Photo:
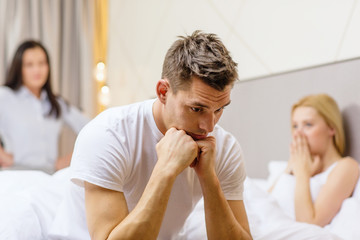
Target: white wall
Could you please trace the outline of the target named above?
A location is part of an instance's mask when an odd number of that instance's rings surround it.
[[[350,156],[360,162],[360,97],[359,93],[360,85],[360,57],[349,61],[345,61],[313,68],[299,70],[250,81],[245,81],[235,85],[232,94],[232,103],[226,109],[219,123],[224,128],[233,134],[239,141],[243,149],[246,169],[248,176],[264,178],[268,175],[268,162],[275,160],[287,161],[289,157],[289,148],[291,140],[291,106],[304,96],[311,94],[326,93],[334,98],[342,112],[345,127],[346,145],[346,151],[345,156]]]
[[[155,96],[154,88],[156,81],[160,78],[163,58],[167,50],[174,41],[178,35],[190,34],[197,29],[218,34],[230,51],[234,59],[239,65],[239,73],[242,80],[291,70],[360,56],[360,4],[358,0],[248,0],[114,0],[109,0],[109,38],[108,61],[108,84],[111,90],[112,106],[126,104]]]

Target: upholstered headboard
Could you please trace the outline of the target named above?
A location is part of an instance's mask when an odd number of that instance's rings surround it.
[[[292,104],[305,95],[319,93],[326,93],[332,96],[338,103],[343,114],[347,143],[347,154],[360,161],[360,57],[351,60],[295,71],[237,83],[234,87],[232,94],[232,103],[225,111],[219,123],[222,127],[234,134],[242,146],[245,158],[247,172],[250,177],[264,177],[268,176],[267,163],[272,160],[287,160],[289,155],[290,131],[290,111]]]

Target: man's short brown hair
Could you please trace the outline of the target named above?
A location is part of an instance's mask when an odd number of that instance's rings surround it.
[[[232,59],[229,52],[219,38],[214,34],[204,33],[198,30],[189,36],[179,36],[179,39],[173,43],[166,55],[163,65],[162,78],[168,80],[173,92],[176,93],[177,91],[186,89],[191,85],[192,77],[197,77],[213,88],[222,91],[227,86],[234,83],[238,79],[237,64]]]

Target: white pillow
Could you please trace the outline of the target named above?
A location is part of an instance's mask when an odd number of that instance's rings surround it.
[[[279,177],[281,173],[283,173],[286,168],[287,164],[287,161],[283,161],[273,160],[268,163],[268,167],[269,175],[267,179],[267,182],[271,185],[273,184],[275,180]]]

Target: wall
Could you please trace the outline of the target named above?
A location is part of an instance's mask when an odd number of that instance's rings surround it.
[[[289,156],[291,122],[290,117],[291,105],[302,97],[309,94],[326,93],[335,99],[343,113],[347,146],[346,154],[353,157],[360,162],[360,97],[359,93],[360,85],[360,58],[352,60],[276,75],[250,81],[241,82],[235,85],[232,94],[232,103],[225,110],[219,124],[234,135],[239,140],[244,152],[247,172],[250,177],[264,177],[268,175],[267,166],[269,161],[276,160],[287,161]]]
[[[237,136],[244,149],[249,175],[253,177],[265,177],[267,173],[266,165],[269,160],[287,160],[290,135],[289,126],[289,108],[294,101],[304,94],[320,91],[324,85],[324,90],[331,88],[330,93],[341,99],[347,96],[348,89],[352,92],[360,88],[345,88],[341,83],[343,76],[350,76],[346,71],[333,73],[335,78],[327,81],[331,74],[303,75],[293,79],[291,75],[282,75],[281,81],[271,81],[275,74],[325,63],[331,63],[360,56],[360,4],[358,0],[306,0],[300,1],[278,0],[250,0],[200,0],[196,1],[186,0],[179,1],[161,0],[110,0],[108,71],[108,81],[112,99],[111,106],[122,105],[150,98],[155,96],[155,85],[161,74],[162,62],[166,52],[178,35],[190,34],[197,29],[218,34],[230,51],[238,66],[241,80],[260,79],[238,83],[234,88],[231,105],[220,122]],[[284,115],[279,116],[272,114],[280,105]],[[285,94],[287,101],[275,96],[285,96],[280,94]],[[235,112],[236,116],[228,116],[228,112]],[[279,137],[273,146],[275,136]],[[306,84],[302,85],[302,77]],[[243,110],[236,110],[236,106]],[[291,92],[285,93],[290,88]]]
[[[155,96],[154,86],[161,74],[162,61],[167,50],[178,35],[190,34],[197,29],[218,34],[232,54],[235,61],[239,63],[240,78],[243,80],[310,66],[337,61],[360,56],[360,3],[356,0],[306,0],[300,1],[278,0],[247,0],[184,0],[180,1],[172,0],[109,0],[109,27],[108,82],[111,92],[112,106],[126,104]]]

